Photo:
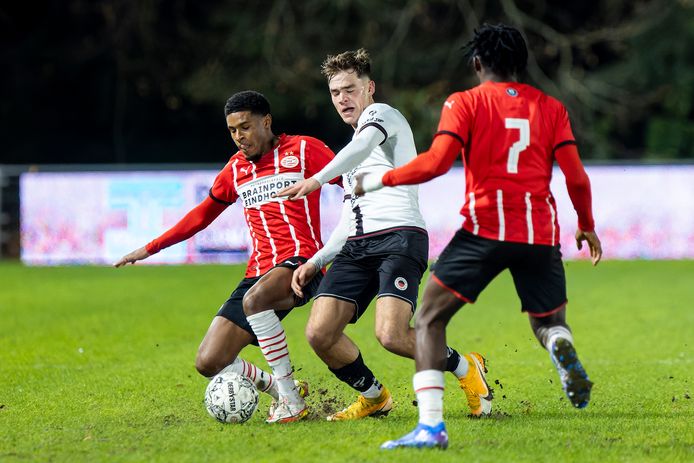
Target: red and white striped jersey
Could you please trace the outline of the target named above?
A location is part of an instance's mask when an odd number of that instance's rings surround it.
[[[320,171],[335,155],[323,142],[311,137],[282,134],[277,146],[270,152],[266,153],[256,162],[248,161],[241,152],[235,153],[217,176],[210,191],[210,197],[217,202],[229,205],[240,199],[243,203],[245,219],[249,228],[253,249],[248,262],[246,277],[255,277],[264,274],[277,264],[292,256],[311,257],[322,245],[320,230],[320,189],[298,201],[290,201],[285,198],[278,198],[274,195],[281,190]]]
[[[563,145],[575,143],[566,109],[559,101],[528,85],[512,82],[501,83],[488,81],[468,91],[455,93],[448,97],[443,107],[437,133],[457,137],[463,145],[463,157],[466,175],[466,199],[460,213],[465,217],[463,228],[479,236],[495,240],[534,244],[555,245],[559,239],[559,228],[554,197],[549,189],[555,150]]]

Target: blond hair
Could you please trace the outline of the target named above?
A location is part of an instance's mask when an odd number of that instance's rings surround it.
[[[337,55],[328,55],[321,65],[321,73],[329,80],[341,71],[355,71],[358,77],[366,76],[370,76],[371,70],[371,60],[368,52],[365,48],[361,48],[355,51],[346,51]]]

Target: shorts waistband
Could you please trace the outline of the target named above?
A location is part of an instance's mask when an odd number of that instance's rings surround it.
[[[350,241],[377,236],[398,231],[412,231],[424,234],[424,235],[429,236],[426,230],[420,227],[412,226],[400,226],[398,227],[393,227],[359,235],[351,236],[347,238],[347,241]]]

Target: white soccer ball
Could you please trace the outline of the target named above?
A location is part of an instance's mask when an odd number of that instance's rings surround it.
[[[212,379],[208,385],[206,390],[204,403],[209,414],[220,422],[231,423],[242,423],[248,420],[253,414],[257,408],[259,399],[258,392],[254,384],[250,379],[235,372],[225,372],[219,374]]]

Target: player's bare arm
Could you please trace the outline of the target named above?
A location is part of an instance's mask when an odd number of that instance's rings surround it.
[[[135,264],[137,261],[145,259],[151,255],[144,246],[131,252],[122,257],[120,260],[112,265],[116,268],[123,266],[127,264]]]
[[[578,229],[575,236],[577,247],[580,251],[583,245],[583,241],[587,242],[590,252],[592,264],[597,265],[601,259],[603,253],[601,243],[597,235],[594,231],[590,232],[584,231]]]

